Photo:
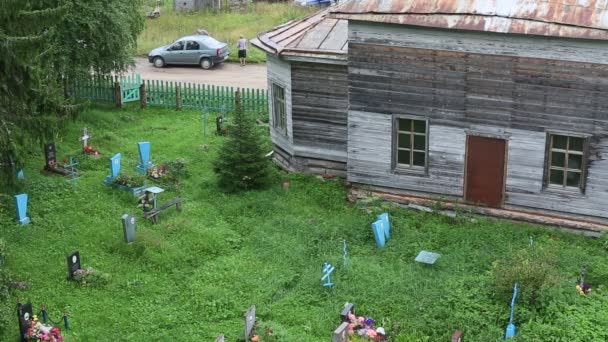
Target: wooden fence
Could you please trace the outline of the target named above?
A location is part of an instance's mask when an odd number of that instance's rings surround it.
[[[172,82],[153,80],[144,80],[139,87],[139,98],[141,108],[149,107],[156,107],[173,108],[179,110],[184,109],[203,110],[227,113],[234,111],[236,90],[240,91],[243,111],[264,116],[268,110],[268,96],[266,90],[260,89],[239,88],[190,83]],[[107,78],[93,78],[87,82],[78,82],[74,87],[73,94],[77,100],[88,100],[94,102],[106,102],[115,103],[118,108],[124,104],[121,78],[113,77]]]

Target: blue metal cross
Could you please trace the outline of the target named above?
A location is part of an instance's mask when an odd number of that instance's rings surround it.
[[[323,271],[324,275],[321,279],[322,281],[326,281],[325,284],[322,285],[325,287],[331,287],[335,284],[331,283],[330,276],[330,275],[335,269],[333,266],[328,263],[324,263],[324,266]]]
[[[343,264],[345,268],[347,265],[347,259],[348,255],[347,250],[346,240],[343,240]]]
[[[515,302],[518,290],[518,285],[519,284],[515,283],[513,297],[512,296],[511,307],[510,318],[509,323],[506,329],[505,339],[509,339],[515,337],[516,333],[516,329],[514,324],[513,323],[514,312]]]

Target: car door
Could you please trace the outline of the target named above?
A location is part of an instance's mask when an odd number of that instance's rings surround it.
[[[186,42],[184,54],[184,63],[187,64],[198,64],[200,59],[200,49],[201,47],[199,43],[195,41],[191,40],[190,40]]]
[[[166,53],[164,58],[166,64],[183,64],[184,56],[183,57],[184,52],[184,48],[185,44],[184,41],[178,41],[171,45],[168,49]]]

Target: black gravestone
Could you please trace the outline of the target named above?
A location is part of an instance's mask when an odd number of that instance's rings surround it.
[[[249,308],[249,310],[245,313],[244,317],[245,321],[245,341],[249,341],[253,334],[256,321],[256,310],[255,306],[253,306]]]
[[[45,145],[45,158],[46,166],[49,167],[56,165],[56,151],[54,143],[50,143]]]
[[[340,315],[341,321],[342,322],[349,322],[350,324],[350,320],[348,318],[348,314],[350,313],[354,314],[354,304],[350,303],[346,303]]]
[[[81,268],[79,252],[77,251],[76,251],[72,253],[67,257],[68,273],[68,279],[73,279],[74,273]]]
[[[24,335],[27,331],[29,327],[30,322],[33,316],[32,304],[29,302],[25,304],[17,303],[17,309],[19,322],[20,334],[20,341],[27,341],[27,338],[24,337]]]
[[[125,242],[130,243],[132,243],[135,239],[136,225],[136,221],[135,217],[127,214],[122,215],[122,220],[124,235]]]

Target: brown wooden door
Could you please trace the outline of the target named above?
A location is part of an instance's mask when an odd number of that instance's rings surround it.
[[[465,188],[465,197],[467,201],[475,204],[493,207],[500,207],[503,201],[505,165],[506,141],[502,139],[498,139],[474,136],[467,136],[467,152]]]

